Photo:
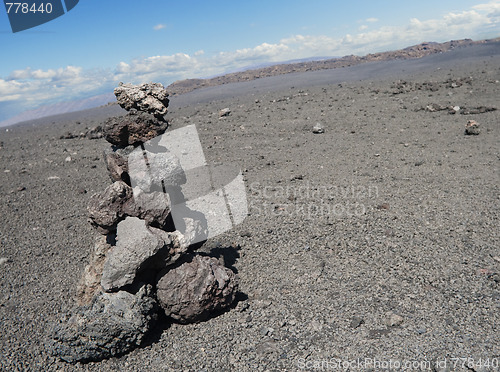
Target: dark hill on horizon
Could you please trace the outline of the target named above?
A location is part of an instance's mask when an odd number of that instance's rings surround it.
[[[398,50],[367,54],[366,56],[362,56],[350,55],[338,58],[325,59],[320,57],[316,60],[303,61],[294,63],[278,63],[266,67],[255,69],[250,69],[226,74],[206,79],[190,79],[180,80],[170,84],[167,88],[171,95],[177,95],[189,92],[201,88],[254,80],[261,78],[287,74],[291,73],[322,70],[340,68],[352,66],[368,62],[397,60],[416,59],[433,54],[447,52],[457,48],[467,47],[474,45],[500,41],[500,36],[499,38],[474,41],[471,39],[453,40],[441,43],[433,42],[425,42],[402,49]]]

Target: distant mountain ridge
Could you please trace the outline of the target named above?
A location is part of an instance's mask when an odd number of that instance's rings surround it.
[[[426,42],[399,50],[369,54],[365,56],[359,56],[351,55],[337,58],[325,57],[314,57],[299,59],[278,63],[265,63],[246,67],[233,72],[205,79],[197,78],[177,81],[169,85],[167,89],[172,96],[190,92],[200,88],[253,80],[261,78],[297,72],[303,72],[346,67],[373,61],[386,61],[400,59],[417,59],[431,54],[447,52],[453,49],[491,42],[500,42],[500,38],[474,41],[470,39],[454,40],[442,43],[432,42]],[[73,112],[97,107],[116,102],[115,95],[111,92],[105,94],[94,96],[85,99],[48,105],[32,110],[27,111],[1,122],[0,127],[8,126],[17,123],[49,116]]]
[[[360,57],[360,56],[351,55],[338,58],[332,58],[326,59],[319,57],[313,60],[309,59],[299,60],[299,62],[285,63],[274,64],[270,66],[256,69],[248,69],[206,79],[189,79],[177,81],[169,85],[167,89],[171,95],[187,93],[196,89],[207,87],[239,82],[249,81],[261,78],[297,72],[301,72],[346,67],[368,62],[377,61],[384,61],[400,59],[414,59],[437,53],[443,53],[459,47],[463,47],[490,42],[500,41],[500,38],[475,41],[471,39],[454,40],[442,43],[432,42],[426,42],[399,50],[375,53]]]

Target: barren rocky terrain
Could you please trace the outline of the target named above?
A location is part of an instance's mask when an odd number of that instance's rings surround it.
[[[87,204],[91,195],[104,189],[110,182],[102,157],[105,140],[77,136],[123,112],[116,105],[29,122],[0,131],[0,214],[0,368],[7,371],[287,371],[318,370],[499,371],[500,356],[500,238],[499,233],[500,45],[499,41],[467,46],[417,59],[372,62],[344,68],[301,72],[205,88],[172,97],[167,117],[173,130],[195,123],[208,163],[238,165],[244,173],[249,213],[243,224],[207,241],[201,250],[219,259],[239,275],[241,294],[233,308],[207,321],[186,326],[163,320],[144,345],[128,354],[96,363],[70,365],[55,358],[46,351],[47,334],[75,305],[75,290],[89,257],[96,233],[87,221]],[[464,135],[465,126],[470,119],[479,123],[480,135]],[[219,118],[219,110],[229,107],[230,115]],[[323,130],[312,133],[315,125]]]

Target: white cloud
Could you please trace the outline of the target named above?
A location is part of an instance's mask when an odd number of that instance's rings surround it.
[[[135,83],[140,83],[150,81],[156,79],[169,80],[177,76],[184,76],[188,77],[190,73],[194,72],[200,67],[197,58],[188,55],[183,53],[177,53],[177,54],[165,56],[156,56],[133,60],[129,63],[124,62],[120,62],[116,68],[113,78],[114,81],[129,81]]]
[[[166,28],[166,25],[164,24],[158,24],[156,25],[152,28],[156,31]]]
[[[320,35],[294,35],[282,39],[275,43],[263,43],[257,46],[209,54],[200,49],[191,55],[184,53],[177,53],[170,55],[161,55],[120,62],[113,69],[101,70],[85,70],[77,66],[69,66],[62,68],[45,70],[28,68],[11,72],[8,77],[0,78],[0,102],[28,110],[40,104],[52,103],[59,100],[68,100],[111,91],[118,81],[138,83],[150,81],[158,81],[167,85],[175,80],[211,76],[262,62],[278,62],[292,59],[316,56],[340,56],[352,54],[362,55],[383,50],[395,49],[426,41],[444,41],[452,39],[471,38],[486,31],[500,34],[500,0],[482,4],[478,4],[463,12],[451,12],[441,17],[425,19],[411,18],[405,27],[386,26],[374,27],[378,19],[370,18],[364,20],[357,33],[336,36]],[[153,27],[159,30],[167,26],[160,24]]]

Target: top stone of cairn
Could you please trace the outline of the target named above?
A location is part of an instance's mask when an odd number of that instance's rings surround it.
[[[168,97],[169,95],[164,87],[161,83],[147,83],[136,86],[128,83],[125,84],[120,82],[118,87],[114,89],[114,93],[120,106],[126,110],[129,111],[133,109],[152,114],[156,117],[163,117],[167,112],[169,101]]]

